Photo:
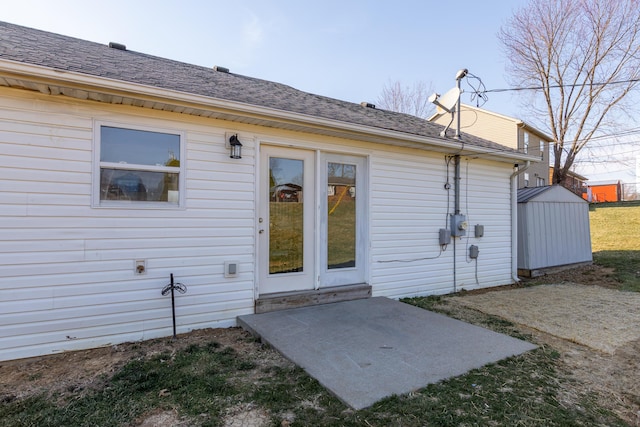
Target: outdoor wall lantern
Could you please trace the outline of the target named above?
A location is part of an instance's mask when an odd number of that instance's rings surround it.
[[[230,154],[230,158],[235,159],[241,159],[241,151],[242,145],[238,138],[237,134],[235,134],[230,136],[229,140]]]

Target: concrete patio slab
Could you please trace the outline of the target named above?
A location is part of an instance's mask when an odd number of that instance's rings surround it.
[[[328,304],[238,317],[238,324],[260,338],[307,372],[346,404],[355,409],[366,408],[381,399],[396,394],[404,394],[450,377],[458,376],[471,370],[537,348],[533,344],[520,340],[397,301],[382,297]]]

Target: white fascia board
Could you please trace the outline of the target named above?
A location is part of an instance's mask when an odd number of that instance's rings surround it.
[[[530,125],[523,121],[519,121],[517,124],[522,128],[527,131],[537,136],[543,140],[551,144],[554,140],[554,138],[549,135]]]
[[[75,88],[119,96],[126,96],[166,103],[241,114],[309,126],[309,128],[323,128],[343,131],[347,133],[370,136],[383,140],[387,144],[423,149],[430,147],[437,148],[453,154],[464,151],[464,155],[483,154],[492,156],[497,160],[512,161],[540,161],[538,157],[510,151],[497,151],[491,148],[465,145],[464,141],[416,135],[303,114],[217,98],[102,77],[93,76],[85,74],[7,60],[0,60],[0,74],[8,77],[29,80],[42,84],[71,85]]]

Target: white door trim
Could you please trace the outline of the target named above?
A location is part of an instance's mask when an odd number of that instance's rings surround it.
[[[317,235],[316,231],[317,215],[317,156],[315,151],[309,150],[268,145],[261,145],[260,154],[257,198],[258,202],[257,212],[258,216],[257,228],[258,234],[257,266],[258,274],[258,295],[281,292],[311,290],[316,288],[317,278]],[[269,198],[269,192],[270,180],[268,175],[270,171],[269,163],[271,158],[283,158],[303,161],[303,182],[302,186],[303,208],[303,254],[302,271],[287,272],[275,274],[269,273],[270,243],[270,223],[269,218],[271,202]]]
[[[319,154],[320,161],[318,185],[319,203],[319,235],[318,239],[319,244],[318,253],[319,287],[329,287],[354,284],[367,282],[368,269],[368,234],[369,230],[368,211],[368,162],[366,157],[348,154],[326,153]],[[329,209],[328,202],[328,163],[338,163],[355,166],[355,216],[355,266],[332,269],[328,268],[328,234],[329,220],[328,213]]]

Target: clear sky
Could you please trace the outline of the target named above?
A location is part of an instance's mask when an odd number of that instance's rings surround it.
[[[0,20],[102,43],[115,42],[125,44],[128,49],[199,65],[228,67],[231,72],[287,84],[301,90],[357,103],[364,101],[375,103],[385,84],[396,80],[407,86],[422,81],[441,94],[455,86],[455,73],[464,67],[481,79],[487,89],[507,88],[504,57],[495,34],[516,9],[526,4],[526,0],[460,0],[456,1],[410,0],[385,1],[371,0],[325,0],[313,2],[302,0],[153,0],[118,0],[102,1],[80,0],[13,0],[4,4]],[[483,108],[528,121],[520,113],[519,94],[508,93],[490,94]],[[635,177],[635,163],[626,173],[618,179],[633,181]],[[462,100],[473,105],[468,86]]]

